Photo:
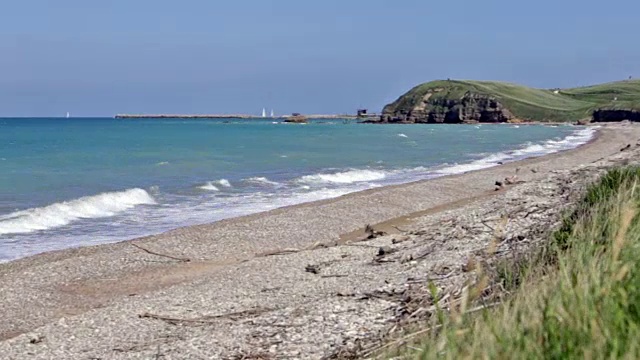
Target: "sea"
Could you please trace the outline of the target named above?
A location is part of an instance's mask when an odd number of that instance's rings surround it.
[[[499,163],[570,149],[586,142],[593,136],[593,129],[574,126],[512,125],[390,125],[362,124],[346,120],[312,120],[307,124],[290,124],[270,119],[192,119],[34,118],[0,118],[0,261],[7,261],[47,251],[79,246],[109,243],[162,232],[182,226],[206,223],[296,204],[331,198],[362,190],[454,174],[495,166]]]

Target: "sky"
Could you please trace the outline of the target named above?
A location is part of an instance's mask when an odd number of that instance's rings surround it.
[[[6,0],[0,2],[0,116],[63,116],[68,110],[74,116],[112,116],[117,113],[260,113],[264,107],[277,113],[353,113],[361,106],[376,112],[416,84],[444,78],[510,81],[540,88],[573,87],[640,76],[637,15],[640,11],[640,0],[548,0],[526,1],[502,0],[450,0],[446,1],[406,0],[333,0],[313,1],[291,0]]]

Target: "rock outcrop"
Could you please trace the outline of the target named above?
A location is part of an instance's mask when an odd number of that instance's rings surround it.
[[[407,102],[402,99],[386,106],[383,110],[380,121],[386,123],[473,123],[477,122],[490,123],[506,122],[515,119],[514,115],[502,104],[495,98],[490,96],[468,92],[457,98],[445,93],[445,88],[429,90],[422,98]]]
[[[631,110],[611,109],[599,109],[593,112],[593,122],[617,122],[626,120],[636,122],[640,122],[640,111]]]
[[[284,119],[284,122],[291,123],[307,123],[308,119],[308,118],[300,114],[296,113],[294,113],[294,114]]]

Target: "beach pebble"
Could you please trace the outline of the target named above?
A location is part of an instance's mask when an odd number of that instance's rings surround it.
[[[35,333],[31,333],[27,335],[30,344],[36,344],[41,343],[44,339],[45,338],[43,335]]]
[[[382,256],[390,254],[394,252],[394,248],[393,250],[392,248],[387,246],[382,246],[384,247],[380,247],[378,250],[377,256]]]

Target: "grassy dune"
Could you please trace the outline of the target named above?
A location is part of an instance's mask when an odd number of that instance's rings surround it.
[[[445,98],[459,99],[468,92],[495,97],[517,117],[523,120],[540,121],[574,121],[590,117],[593,111],[600,108],[615,109],[631,109],[640,110],[640,80],[633,80],[614,82],[580,88],[560,89],[557,94],[552,90],[532,88],[510,83],[490,81],[440,80],[426,83],[416,86],[393,103],[388,105],[386,109],[411,109],[421,102],[427,93],[436,89],[442,90],[434,93],[431,99]]]
[[[473,358],[496,359],[563,359],[640,358],[640,277],[640,168],[626,168],[612,171],[591,187],[573,213],[566,217],[563,225],[551,238],[546,249],[526,266],[511,274],[511,278],[519,279],[508,300],[497,307],[473,313],[465,312],[465,306],[471,306],[472,300],[447,314],[442,313],[429,327],[436,330],[427,331],[425,337],[414,346],[398,351],[402,355],[411,358],[429,359],[434,358],[460,359]]]

